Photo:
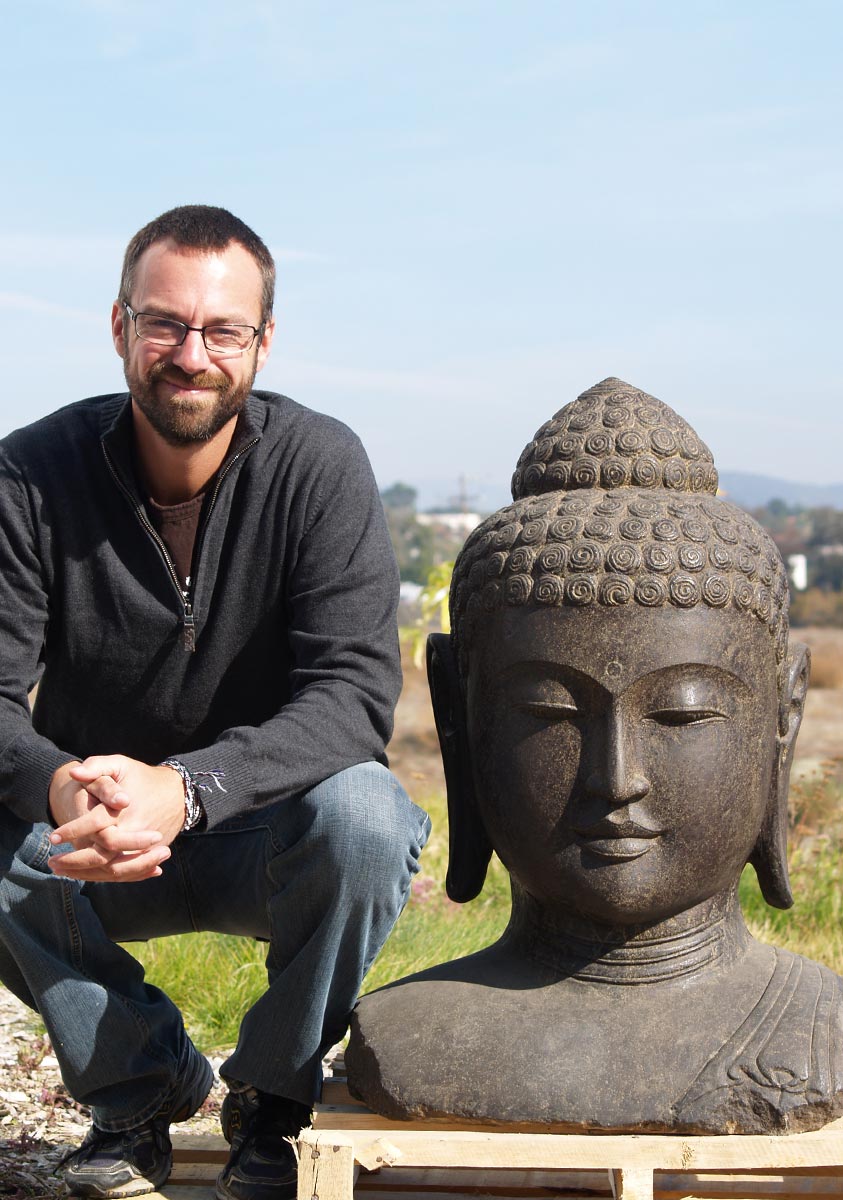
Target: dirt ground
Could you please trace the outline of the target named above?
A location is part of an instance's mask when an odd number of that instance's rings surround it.
[[[408,792],[419,799],[430,793],[444,790],[444,779],[424,668],[417,668],[405,657],[404,666],[405,681],[395,720],[395,734],[388,750],[390,765]],[[837,687],[813,687],[809,689],[804,719],[797,743],[793,777],[798,778],[816,771],[821,763],[843,758],[843,686]],[[792,640],[804,641],[811,649],[819,668],[819,659],[843,662],[843,630],[807,628],[791,631]],[[843,779],[843,762],[839,762],[838,771]]]

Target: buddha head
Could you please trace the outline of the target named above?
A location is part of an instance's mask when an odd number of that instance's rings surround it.
[[[792,903],[786,864],[787,791],[791,758],[808,680],[808,650],[788,643],[786,571],[776,547],[755,520],[717,495],[717,475],[710,452],[684,420],[663,403],[617,379],[606,379],[555,414],[521,453],[512,483],[513,503],[490,517],[470,535],[455,565],[450,598],[452,634],[432,637],[428,657],[431,691],[446,773],[451,836],[448,890],[453,900],[466,901],[480,892],[493,848],[521,890],[547,909],[573,911],[598,922],[638,926],[674,916],[735,887],[745,863],[753,863],[767,903],[784,908]]]

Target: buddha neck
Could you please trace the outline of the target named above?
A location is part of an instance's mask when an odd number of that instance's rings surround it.
[[[737,886],[675,916],[645,925],[613,925],[601,923],[573,910],[547,910],[513,881],[513,912],[502,942],[508,951],[524,955],[564,977],[620,985],[643,984],[669,981],[728,964],[741,957],[753,940],[745,926],[737,896]]]

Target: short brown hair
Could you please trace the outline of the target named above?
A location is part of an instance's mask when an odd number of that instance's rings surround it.
[[[261,321],[268,321],[272,314],[274,299],[276,271],[272,256],[264,242],[251,228],[224,208],[205,205],[186,205],[171,209],[154,219],[137,232],[128,244],[124,257],[120,285],[119,299],[130,304],[135,270],[142,255],[154,243],[170,239],[179,246],[207,252],[224,250],[231,242],[237,242],[253,257],[260,269],[262,278]]]

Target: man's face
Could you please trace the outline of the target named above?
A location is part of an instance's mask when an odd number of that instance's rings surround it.
[[[170,445],[187,445],[209,441],[237,416],[269,351],[275,324],[270,321],[262,338],[249,349],[234,357],[220,357],[206,350],[200,333],[189,332],[182,346],[165,346],[138,338],[122,307],[116,303],[112,312],[112,329],[115,347],[123,359],[125,376],[137,413]],[[257,263],[243,247],[232,241],[223,252],[204,253],[182,248],[167,240],[150,245],[138,262],[130,302],[134,311],[154,313],[199,328],[209,325],[234,323],[261,326],[261,274]]]
[[[637,925],[683,912],[734,884],[756,842],[771,790],[777,730],[776,655],[766,626],[732,610],[646,609],[631,605],[621,608],[510,609],[498,614],[476,636],[470,652],[467,704],[468,728],[478,801],[491,842],[510,872],[545,908],[575,910],[599,921]]]

